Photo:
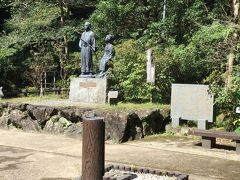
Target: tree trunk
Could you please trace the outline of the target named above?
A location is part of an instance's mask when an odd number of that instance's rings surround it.
[[[234,21],[237,22],[239,17],[239,10],[240,4],[240,0],[233,0],[233,4],[234,16]]]
[[[43,83],[42,72],[41,74],[40,78],[41,76],[40,83],[40,97],[44,96],[43,95]]]
[[[68,65],[69,59],[69,55],[68,40],[66,35],[64,35],[63,38],[63,51],[62,49],[64,56],[63,54],[63,58],[61,62],[60,61],[61,65],[61,76],[62,80],[66,80],[68,73],[68,72],[65,67],[66,66]],[[65,24],[66,17],[67,17],[69,13],[69,9],[68,7],[64,1],[65,0],[59,0],[60,10],[61,14],[61,18],[60,20],[62,28]]]
[[[233,71],[233,67],[234,63],[235,55],[233,52],[233,48],[232,51],[230,54],[229,53],[227,67],[226,72],[227,70],[227,75],[225,83],[225,87],[228,88],[230,88],[232,79]],[[234,19],[234,23],[237,24],[238,22],[239,14],[239,10],[240,0],[235,0],[231,1],[233,2],[233,9]],[[233,34],[233,38],[235,36],[237,36]]]
[[[62,26],[64,25],[65,21],[64,8],[64,4],[62,0],[59,0],[60,12],[61,17],[60,21]]]
[[[232,78],[233,68],[234,61],[235,55],[232,53],[230,53],[228,58],[227,69],[227,75],[226,84],[226,88],[229,88],[231,85]]]

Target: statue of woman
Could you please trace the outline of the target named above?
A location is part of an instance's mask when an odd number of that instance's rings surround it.
[[[99,70],[100,72],[98,76],[103,77],[105,74],[107,70],[107,65],[108,61],[112,59],[114,57],[115,53],[114,48],[112,44],[113,40],[113,36],[111,35],[107,35],[105,38],[106,45],[105,48],[104,54],[100,61],[99,66]]]
[[[91,31],[91,24],[88,22],[86,22],[84,26],[85,31],[82,34],[81,38],[79,42],[79,46],[81,50],[81,75],[92,75],[93,64],[92,57],[92,52],[95,52],[96,50],[96,44],[95,35],[93,31]]]

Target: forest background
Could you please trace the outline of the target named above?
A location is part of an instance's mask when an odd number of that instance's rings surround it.
[[[109,71],[109,89],[121,91],[123,101],[132,102],[145,102],[152,98],[156,103],[170,103],[171,83],[206,84],[210,84],[214,94],[217,118],[216,127],[224,127],[228,130],[234,130],[240,126],[240,120],[239,115],[235,113],[235,108],[240,105],[240,19],[239,0],[84,0],[0,0],[0,85],[7,91],[23,89],[39,89],[45,72],[56,72],[57,86],[68,88],[70,79],[80,74],[80,54],[78,44],[83,28],[83,23],[90,20],[97,39],[98,51],[94,56],[94,69],[97,70],[98,62],[104,51],[104,37],[108,34],[114,35],[115,39],[114,43],[116,54]],[[146,52],[147,48],[152,48],[154,53],[154,62],[156,66],[156,81],[154,85],[146,83]],[[164,14],[164,3],[167,7]]]

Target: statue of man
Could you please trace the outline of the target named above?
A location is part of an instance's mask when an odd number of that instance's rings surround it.
[[[114,57],[115,53],[114,48],[112,44],[113,40],[113,36],[111,35],[107,35],[105,38],[106,45],[105,47],[105,51],[103,56],[100,61],[99,66],[99,70],[100,72],[98,76],[103,77],[105,74],[107,70],[107,65],[108,61],[112,59]]]
[[[91,31],[91,24],[88,22],[86,22],[84,26],[85,31],[82,34],[81,38],[79,42],[79,46],[81,50],[81,75],[92,75],[93,64],[92,57],[92,52],[95,52],[96,50],[96,44],[95,35],[93,31]]]

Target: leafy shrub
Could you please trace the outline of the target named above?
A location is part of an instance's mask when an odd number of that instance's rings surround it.
[[[146,79],[146,56],[144,52],[138,47],[136,41],[132,40],[128,40],[116,46],[116,51],[117,53],[115,59],[114,57],[113,65],[114,67],[112,71],[112,83],[110,88],[113,89],[117,89],[121,91],[124,95],[124,99],[127,101],[145,101],[150,100],[152,87],[151,85],[147,84]]]
[[[234,78],[230,87],[228,88],[217,87],[214,89],[215,93],[215,104],[217,109],[217,113],[219,114],[221,113],[224,115],[222,124],[225,128],[226,130],[231,131],[235,130],[236,129],[240,126],[239,119],[239,114],[236,114],[235,110],[238,105],[239,107],[240,103],[240,77],[234,77]]]

